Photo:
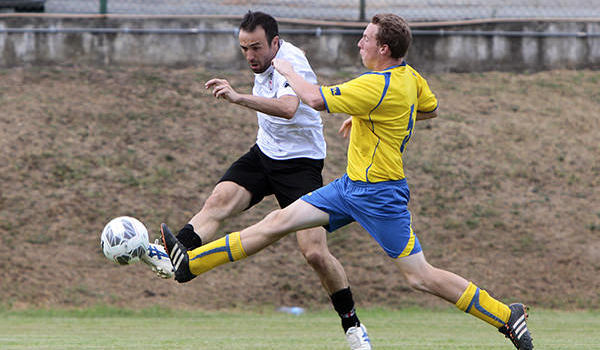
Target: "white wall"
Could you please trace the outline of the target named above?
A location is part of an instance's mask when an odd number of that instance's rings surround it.
[[[175,18],[143,18],[102,17],[75,18],[36,16],[32,17],[0,16],[0,67],[35,65],[87,64],[96,65],[132,65],[203,66],[210,69],[236,69],[246,67],[240,52],[234,31],[239,22],[239,18],[212,18],[203,16]],[[444,30],[445,35],[414,35],[414,42],[407,59],[410,64],[423,71],[431,72],[450,71],[484,71],[493,70],[516,71],[530,71],[563,68],[600,68],[600,21],[479,22],[470,24],[414,25],[412,30]],[[303,48],[316,70],[361,70],[356,44],[361,35],[326,34],[318,36],[311,34],[282,34],[283,38]],[[225,33],[190,34],[78,33],[9,33],[1,31],[8,28],[48,29],[85,28],[143,28],[147,29],[166,28],[197,28],[201,30],[229,30]],[[355,23],[347,26],[327,26],[322,23],[308,24],[281,22],[279,30],[294,29],[346,29],[361,30],[361,25]],[[502,35],[489,35],[492,31],[544,33],[550,37],[531,36],[517,37]],[[488,35],[450,35],[448,31],[485,31]],[[559,37],[565,33],[580,33],[578,37]]]

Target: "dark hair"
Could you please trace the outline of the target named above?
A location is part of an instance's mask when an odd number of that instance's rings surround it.
[[[253,32],[257,26],[261,26],[265,32],[267,41],[270,47],[273,38],[279,35],[277,22],[272,16],[262,12],[256,11],[257,12],[248,11],[243,18],[239,28],[244,31],[249,32]]]
[[[378,14],[373,17],[371,23],[379,26],[376,38],[379,45],[388,45],[391,51],[391,57],[396,58],[405,57],[405,56],[412,41],[412,36],[410,28],[406,21],[401,17],[394,14]]]

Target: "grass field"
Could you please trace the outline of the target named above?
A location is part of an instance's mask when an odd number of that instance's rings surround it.
[[[321,349],[342,350],[347,349],[336,315],[329,311],[309,312],[298,317],[269,310],[214,312],[189,312],[149,309],[134,312],[102,307],[75,311],[0,311],[0,350],[67,349],[201,349],[205,350],[244,349]],[[375,349],[489,349],[512,349],[512,344],[489,326],[471,317],[454,310],[441,310],[405,309],[396,311],[382,310],[361,310],[360,316],[367,327]],[[536,349],[600,349],[600,312],[561,312],[541,310],[532,310],[529,325],[532,330]]]

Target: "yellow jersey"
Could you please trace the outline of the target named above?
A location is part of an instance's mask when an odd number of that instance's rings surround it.
[[[375,182],[404,179],[402,154],[413,132],[417,112],[432,112],[437,109],[438,102],[424,78],[414,69],[404,62],[402,64],[390,67],[385,70],[367,72],[352,80],[338,85],[319,87],[327,110],[331,113],[344,113],[352,116],[352,125],[348,150],[348,159],[347,174],[352,181]]]

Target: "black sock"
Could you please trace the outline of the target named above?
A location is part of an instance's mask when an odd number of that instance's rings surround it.
[[[335,310],[339,315],[341,319],[342,326],[345,332],[351,327],[356,326],[360,326],[360,322],[356,314],[354,307],[354,303],[352,293],[349,288],[342,289],[334,293],[330,297]]]
[[[191,250],[202,246],[202,241],[200,237],[196,234],[192,225],[187,223],[179,232],[176,237],[186,248]]]

